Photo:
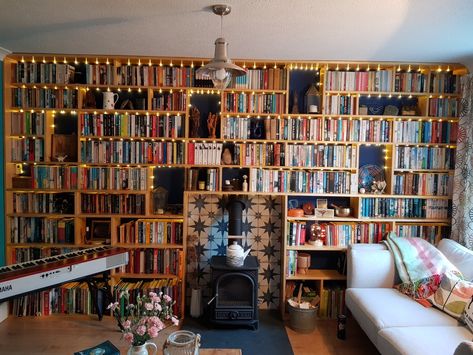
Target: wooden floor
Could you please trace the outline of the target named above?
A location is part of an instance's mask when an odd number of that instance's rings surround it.
[[[10,317],[0,324],[0,353],[12,355],[34,355],[38,354],[47,355],[71,355],[75,352],[94,346],[108,339],[121,350],[121,354],[126,354],[128,346],[121,339],[121,335],[112,317],[104,317],[103,321],[99,322],[96,317],[59,315],[46,317],[28,317],[20,318]],[[306,334],[297,333],[286,327],[293,350],[295,355],[318,355],[333,354],[362,355],[379,354],[353,319],[349,319],[347,327],[347,340],[340,340],[336,338],[336,321],[330,320],[319,320],[316,328],[312,333]],[[171,332],[177,330],[174,326],[163,331],[162,335],[158,337],[157,345],[161,349],[163,342]]]

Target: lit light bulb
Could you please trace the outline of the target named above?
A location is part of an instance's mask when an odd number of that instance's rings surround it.
[[[222,68],[223,69],[218,69],[215,73],[215,75],[216,79],[220,80],[224,80],[225,79],[227,74],[226,70]]]

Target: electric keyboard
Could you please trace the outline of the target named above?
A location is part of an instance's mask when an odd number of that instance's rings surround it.
[[[100,246],[98,247],[85,249],[17,264],[9,265],[0,268],[0,301],[29,292],[58,285],[67,282],[100,273],[124,265],[128,264],[128,253],[126,249],[120,248],[113,248],[109,246]]]

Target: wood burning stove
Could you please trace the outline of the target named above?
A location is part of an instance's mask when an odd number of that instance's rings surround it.
[[[258,262],[256,256],[248,256],[245,260],[244,265],[240,267],[234,267],[226,265],[226,257],[222,256],[213,256],[210,263],[213,298],[209,303],[211,312],[210,320],[217,324],[252,326],[254,330],[258,328],[258,304],[257,300],[258,280]]]

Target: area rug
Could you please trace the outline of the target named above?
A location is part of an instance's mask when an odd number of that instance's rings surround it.
[[[282,320],[279,313],[273,310],[259,310],[259,326],[257,330],[253,330],[249,328],[234,327],[214,325],[204,320],[198,319],[194,319],[189,316],[184,319],[183,329],[188,330],[201,335],[201,348],[222,348],[241,349],[243,355],[257,354],[260,355],[276,355],[280,354],[289,355],[294,355]]]

